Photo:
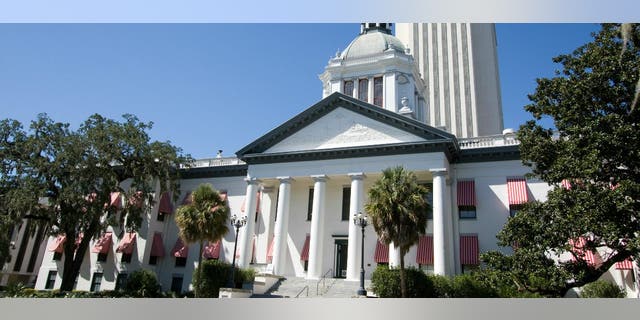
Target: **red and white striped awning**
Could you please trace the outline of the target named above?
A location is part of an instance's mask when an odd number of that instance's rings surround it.
[[[273,247],[275,238],[273,237],[270,243],[269,244],[267,254],[267,262],[270,263],[272,262],[273,256]]]
[[[304,244],[301,251],[300,260],[303,261],[308,261],[309,257],[309,249],[310,235],[307,234]]]
[[[123,238],[120,242],[116,250],[116,252],[121,252],[124,254],[132,254],[134,245],[135,245],[136,241],[136,234],[135,232],[131,232],[129,233],[125,233],[124,237]]]
[[[121,193],[119,192],[111,192],[110,195],[110,201],[109,205],[114,207],[117,209],[121,209],[122,207]]]
[[[207,243],[203,250],[203,257],[206,259],[219,259],[220,254],[221,242],[220,240],[214,243],[210,242]]]
[[[570,190],[572,189],[571,183],[567,179],[563,179],[561,182],[561,186],[565,189]]]
[[[389,249],[388,245],[386,245],[379,240],[378,240],[376,244],[376,246],[374,256],[374,261],[377,263],[388,263],[389,261]]]
[[[477,235],[460,235],[460,264],[465,265],[479,265],[479,248],[478,239]]]
[[[62,253],[63,251],[63,247],[66,240],[66,236],[64,235],[58,235],[49,245],[47,248],[48,250],[53,252]]]
[[[151,249],[150,256],[163,257],[164,257],[165,253],[162,237],[162,233],[157,232],[155,233],[154,234]]]
[[[622,261],[618,262],[615,263],[615,268],[618,270],[632,270],[633,268],[633,262],[630,258]]]
[[[457,186],[457,206],[476,206],[475,183],[472,179],[471,181],[458,181]]]
[[[416,262],[420,265],[433,265],[434,256],[433,251],[433,237],[428,235],[426,236],[421,236],[418,243],[418,247],[417,251]]]
[[[569,242],[573,247],[575,254],[582,258],[588,265],[595,266],[599,265],[601,263],[601,259],[599,255],[590,250],[585,250],[585,246],[587,245],[587,239],[584,237],[578,237],[577,241],[569,240]],[[572,261],[576,260],[576,256],[572,256]]]
[[[260,203],[261,193],[258,191],[256,195],[256,213],[260,213]],[[246,196],[241,207],[241,212],[245,212],[246,208]]]
[[[523,177],[515,177],[513,178],[507,178],[507,184],[509,205],[517,205],[522,204],[528,202],[528,197],[526,181]]]
[[[108,253],[111,247],[112,241],[112,234],[111,232],[107,232],[101,237],[100,237],[94,246],[91,250],[91,252],[96,253],[104,254]]]
[[[165,214],[169,214],[173,213],[173,206],[171,202],[171,192],[167,191],[162,194],[160,200],[158,212]]]
[[[188,245],[187,247],[179,236],[174,246],[174,247],[171,252],[171,255],[175,257],[183,258],[187,258],[188,256],[188,250],[189,252]]]

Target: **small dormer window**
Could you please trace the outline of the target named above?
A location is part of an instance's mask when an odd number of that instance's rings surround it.
[[[383,78],[381,77],[375,77],[374,80],[374,92],[373,103],[374,105],[382,107],[383,105]]]
[[[343,88],[343,93],[346,95],[353,97],[354,83],[352,80],[347,80],[349,81],[344,81]]]
[[[364,102],[368,102],[368,79],[360,79],[358,83],[358,99],[364,101]]]

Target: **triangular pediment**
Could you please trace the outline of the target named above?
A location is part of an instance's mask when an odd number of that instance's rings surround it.
[[[393,144],[425,141],[425,139],[416,135],[383,123],[344,108],[338,107],[263,152],[265,153],[292,152],[301,151],[331,149],[364,146]]]
[[[442,145],[449,153],[458,151],[457,140],[453,135],[404,116],[361,101],[340,93],[333,93],[288,121],[259,138],[236,153],[238,157],[242,159],[255,157],[261,155],[272,157],[276,155],[327,152],[335,152],[339,150],[350,150],[353,157],[353,150],[361,150],[374,148],[395,146],[422,145],[422,150],[427,150],[432,147],[423,145]]]

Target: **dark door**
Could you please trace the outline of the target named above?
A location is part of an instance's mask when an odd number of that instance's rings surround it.
[[[344,239],[339,240],[335,240],[335,267],[334,278],[346,278],[347,259],[348,251],[347,249],[348,245],[348,241]]]

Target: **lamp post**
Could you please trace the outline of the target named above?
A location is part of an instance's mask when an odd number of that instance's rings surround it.
[[[364,244],[365,228],[369,223],[366,214],[362,214],[362,212],[360,212],[352,218],[355,225],[361,227],[362,232],[361,253],[361,261],[360,282],[360,286],[357,292],[358,295],[366,297],[367,293],[364,287],[364,280],[365,276],[364,265]]]
[[[236,215],[233,215],[230,220],[231,220],[231,225],[235,228],[236,234],[235,233],[235,238],[232,263],[231,274],[230,274],[227,286],[230,288],[234,288],[235,286],[234,282],[235,268],[236,253],[239,230],[239,229],[246,224],[247,220],[247,216],[244,216],[240,219],[238,219]]]

